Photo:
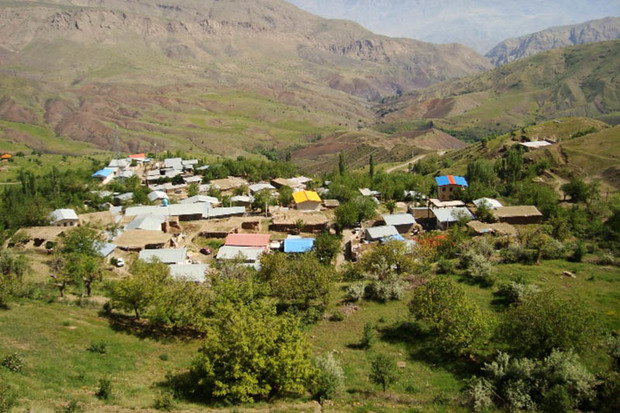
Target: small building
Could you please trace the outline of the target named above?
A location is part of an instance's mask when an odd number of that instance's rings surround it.
[[[493,210],[493,214],[497,221],[514,225],[519,225],[538,224],[542,222],[543,214],[534,206],[526,205],[524,206],[506,206]]]
[[[199,184],[202,183],[202,179],[204,179],[200,176],[189,176],[183,178],[185,183],[189,185],[193,183]]]
[[[132,251],[151,250],[164,247],[170,245],[170,243],[172,236],[159,230],[155,231],[147,230],[124,230],[118,237],[114,239],[114,244],[116,244],[118,248],[128,251]]]
[[[271,184],[276,188],[279,189],[285,186],[289,187],[293,189],[297,189],[301,190],[305,189],[305,185],[302,185],[290,179],[282,178],[276,178],[271,180]]]
[[[245,179],[237,177],[230,176],[226,178],[211,180],[210,183],[212,186],[217,188],[223,192],[231,191],[235,189],[248,184],[248,183]]]
[[[165,192],[156,190],[158,191],[153,191],[148,194],[148,198],[150,202],[163,201],[164,199],[168,200],[168,196]]]
[[[157,260],[165,264],[184,264],[187,256],[187,248],[180,248],[178,249],[146,249],[139,252],[138,258],[146,262],[151,262]]]
[[[186,281],[198,283],[204,283],[206,280],[206,274],[209,268],[208,264],[169,264],[170,273],[171,277],[175,280],[180,281]]]
[[[464,219],[468,221],[474,218],[470,211],[465,207],[451,207],[447,208],[436,208],[430,209],[436,219],[436,225],[438,229],[446,230],[452,225],[462,219]]]
[[[381,194],[379,191],[372,190],[368,188],[359,188],[358,190],[362,196],[366,197],[370,197],[379,198]]]
[[[319,209],[321,205],[321,199],[317,193],[313,191],[301,190],[303,191],[294,192],[293,197],[295,204],[297,210],[304,211],[315,211]]]
[[[50,213],[49,217],[52,225],[56,226],[69,227],[74,227],[79,225],[79,219],[76,213],[73,209],[57,209]]]
[[[249,187],[250,193],[255,194],[261,191],[266,190],[275,191],[276,189],[274,186],[268,183],[254,183],[256,184],[249,185]]]
[[[121,194],[115,195],[113,200],[115,205],[118,206],[124,203],[132,201],[134,196],[133,192],[128,192]]]
[[[246,234],[234,233],[228,235],[225,240],[225,246],[250,247],[255,247],[260,248],[267,249],[269,245],[271,234]]]
[[[270,231],[293,233],[299,231],[299,223],[303,223],[301,230],[302,232],[311,233],[319,233],[327,231],[330,225],[330,221],[327,216],[320,212],[308,212],[286,209],[273,209],[269,211],[274,211],[272,222],[269,227]]]
[[[478,208],[479,208],[484,205],[487,208],[492,210],[503,207],[503,206],[498,200],[490,198],[481,198],[473,201],[473,204]]]
[[[110,168],[114,169],[118,171],[121,171],[126,169],[130,167],[131,161],[127,159],[113,159],[108,163],[108,168]]]
[[[158,231],[162,231],[163,225],[166,221],[166,217],[162,215],[144,215],[137,217],[130,223],[126,226],[125,230],[135,230]]]
[[[438,188],[438,196],[439,200],[443,201],[447,201],[452,199],[453,194],[459,189],[467,187],[468,183],[464,177],[449,175],[444,176],[439,176],[435,178]]]
[[[250,207],[254,201],[254,197],[250,195],[238,195],[230,198],[230,201],[231,205],[237,206]]]
[[[168,158],[164,160],[164,168],[167,169],[171,170],[180,171],[179,172],[183,170],[183,162],[182,158]]]
[[[228,217],[241,216],[245,215],[246,211],[245,207],[241,206],[236,207],[227,207],[209,208],[204,216],[207,219],[215,219]]]
[[[340,206],[340,202],[336,199],[324,199],[323,202],[323,206],[328,209],[334,209]]]
[[[178,217],[179,221],[190,221],[201,220],[207,218],[209,213],[210,204],[202,203],[196,203],[194,204],[172,204],[168,206],[169,215],[174,217]]]
[[[252,264],[258,262],[262,254],[265,252],[264,248],[251,247],[229,246],[225,245],[225,246],[220,247],[216,256],[216,260],[220,261],[224,261],[239,260],[244,263]]]
[[[375,241],[380,241],[383,239],[397,236],[401,237],[398,231],[395,226],[389,225],[381,226],[366,228],[366,240],[374,242]]]
[[[552,143],[545,140],[540,140],[538,141],[524,142],[520,142],[519,144],[524,147],[528,150],[533,150],[538,149],[552,145]]]
[[[405,213],[399,214],[390,214],[382,215],[383,220],[386,226],[393,226],[397,229],[400,234],[411,232],[413,228],[416,223],[415,218],[411,214]]]
[[[430,198],[429,201],[430,205],[435,208],[447,208],[462,207],[466,205],[464,201],[458,200],[452,200],[442,201],[436,198]]]
[[[474,233],[478,235],[492,234],[497,235],[511,236],[515,237],[519,234],[516,228],[510,224],[504,223],[485,223],[475,220],[477,221],[471,221],[467,223],[467,227]]]
[[[102,258],[106,259],[113,253],[116,248],[116,245],[109,243],[100,243],[97,248],[97,252]]]
[[[113,180],[115,173],[115,169],[111,168],[104,168],[92,174],[91,177],[97,179],[101,181],[101,185],[103,185],[107,184]]]
[[[284,253],[303,253],[311,251],[314,245],[315,238],[288,238],[283,241],[284,247]]]
[[[204,195],[197,195],[190,197],[180,201],[180,204],[194,204],[201,203],[208,204],[212,206],[215,206],[220,204],[219,200],[215,197],[208,196]]]

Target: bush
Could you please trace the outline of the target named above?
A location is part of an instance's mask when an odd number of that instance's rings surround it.
[[[83,408],[82,407],[78,402],[73,400],[74,401],[70,401],[66,404],[57,409],[57,413],[79,413],[83,412]]]
[[[345,318],[344,314],[340,311],[336,310],[337,311],[334,311],[330,318],[330,321],[334,321],[336,322],[343,321]]]
[[[154,403],[154,408],[158,410],[167,411],[172,411],[174,408],[174,396],[172,392],[168,391],[164,391],[157,396]]]
[[[570,257],[570,261],[575,262],[581,262],[586,253],[586,249],[584,243],[580,241],[578,242],[577,242],[574,250]]]
[[[163,361],[167,361],[169,358],[170,357],[166,354],[164,353],[159,355],[159,359]]]
[[[112,394],[112,383],[110,379],[106,378],[103,378],[98,380],[98,389],[96,393],[95,394],[96,397],[102,400],[108,400],[111,398]]]
[[[559,259],[564,258],[566,249],[563,243],[555,239],[551,239],[543,245],[541,253],[542,258],[547,259]]]
[[[360,341],[360,345],[361,347],[366,349],[370,348],[373,344],[376,338],[374,326],[373,327],[372,323],[368,322],[364,326],[362,337]]]
[[[452,261],[442,257],[438,260],[437,265],[437,274],[453,274],[456,270],[456,264]]]
[[[396,364],[392,358],[383,354],[379,354],[371,361],[371,372],[369,376],[370,380],[374,383],[382,386],[384,392],[388,387],[396,381],[397,377],[397,368]]]
[[[104,341],[92,341],[87,349],[87,350],[91,352],[102,354],[106,354],[107,350],[107,343]]]
[[[403,298],[405,293],[405,286],[403,281],[399,280],[389,280],[387,281],[374,281],[369,284],[367,290],[369,298],[383,302],[393,300],[399,300]]]
[[[482,285],[489,286],[493,285],[495,281],[494,274],[494,269],[492,263],[486,258],[480,254],[473,254],[468,264],[467,269],[467,275],[473,280],[482,284]]]
[[[13,353],[8,355],[3,359],[1,364],[5,367],[12,372],[20,372],[23,367],[23,359],[18,353]]]
[[[8,413],[17,403],[17,396],[10,386],[6,383],[0,382],[0,413]]]
[[[342,392],[345,386],[345,379],[344,372],[339,362],[334,358],[332,353],[327,353],[324,355],[316,357],[313,361],[314,366],[316,370],[315,376],[313,382],[313,396],[318,400],[332,399]]]
[[[356,282],[346,287],[345,292],[345,296],[348,301],[352,301],[354,302],[359,301],[364,298],[366,290],[366,283],[362,282]]]
[[[469,381],[465,390],[465,403],[473,412],[480,412],[489,410],[493,405],[493,401],[492,397],[494,392],[493,385],[487,380],[483,378],[475,377]]]
[[[504,263],[514,263],[533,264],[536,259],[536,252],[530,249],[525,248],[522,244],[518,243],[511,243],[505,248],[500,251],[500,256]]]
[[[536,285],[530,284],[526,284],[519,282],[511,281],[511,282],[503,284],[499,287],[496,294],[505,298],[507,303],[507,304],[511,304],[520,302],[526,295],[537,293],[541,291]]]

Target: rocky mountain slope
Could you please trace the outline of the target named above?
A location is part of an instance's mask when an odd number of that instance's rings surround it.
[[[551,28],[528,35],[503,41],[489,51],[486,55],[494,65],[499,66],[509,62],[533,55],[543,51],[588,43],[620,39],[620,17],[609,17],[602,19],[590,21],[580,24]]]
[[[448,79],[479,72],[491,67],[486,59],[468,48],[458,45],[436,45],[405,39],[394,39],[374,34],[353,22],[328,20],[309,14],[282,0],[227,1],[207,0],[169,0],[164,2],[107,0],[0,0],[0,138],[39,146],[52,139],[77,140],[110,149],[118,126],[122,146],[147,150],[168,145],[179,147],[209,149],[217,153],[235,155],[257,146],[278,147],[302,143],[307,136],[337,127],[357,126],[358,121],[371,119],[370,102],[386,96],[403,93]],[[35,131],[20,124],[36,125]]]

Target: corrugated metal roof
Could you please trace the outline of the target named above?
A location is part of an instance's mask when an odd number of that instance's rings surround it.
[[[168,199],[168,195],[165,192],[161,191],[153,191],[148,194],[148,199],[152,202],[159,199]]]
[[[271,235],[269,234],[229,234],[226,238],[225,245],[230,246],[257,247],[262,247],[266,248],[269,244]]]
[[[206,213],[203,217],[208,218],[215,218],[245,214],[246,210],[242,205],[238,207],[224,207],[212,208],[208,209]]]
[[[57,209],[50,213],[50,219],[54,222],[56,222],[64,220],[78,220],[78,216],[77,215],[73,209]]]
[[[208,264],[173,264],[169,266],[171,277],[176,280],[185,280],[189,281],[202,283],[206,281],[206,273],[209,268]]]
[[[116,244],[106,243],[101,243],[97,249],[97,253],[102,257],[105,258],[109,256],[116,248]]]
[[[192,204],[172,204],[168,206],[170,216],[178,216],[197,215],[201,214],[204,218],[204,215],[210,207],[210,204],[202,203],[196,203]]]
[[[168,158],[164,160],[164,164],[166,168],[171,168],[177,170],[181,170],[183,169],[182,158]]]
[[[304,190],[302,191],[294,192],[293,195],[294,200],[296,204],[300,204],[301,203],[310,201],[315,202],[321,202],[321,199],[318,194],[314,191],[308,191]]]
[[[447,207],[449,208],[431,209],[431,210],[439,222],[446,223],[457,222],[461,216],[467,217],[469,219],[473,219],[473,216],[469,210],[465,207]]]
[[[249,190],[253,193],[255,193],[264,190],[275,190],[276,188],[272,185],[268,183],[257,183],[249,186]]]
[[[480,209],[481,205],[486,205],[486,207],[490,209],[494,209],[503,207],[503,206],[498,200],[489,198],[481,198],[473,201],[474,205]]]
[[[415,218],[410,214],[404,213],[399,214],[391,214],[381,215],[386,225],[391,225],[395,226],[404,225],[412,225],[416,223]]]
[[[185,247],[180,249],[147,249],[140,251],[139,255],[139,259],[148,262],[157,259],[162,262],[166,264],[175,264],[182,263],[185,261],[187,254],[187,250]]]
[[[161,231],[162,227],[162,223],[164,223],[166,219],[164,215],[146,215],[144,216],[140,216],[134,219],[131,223],[127,225],[125,229],[128,230],[134,229],[156,231]]]
[[[158,206],[135,206],[133,207],[128,207],[125,211],[125,216],[131,216],[150,215],[154,214],[155,215],[161,215],[168,216],[169,214],[168,207]]]
[[[250,247],[230,246],[222,246],[219,250],[216,259],[219,260],[234,260],[240,258],[246,262],[256,262],[264,252],[263,248]]]
[[[284,239],[284,253],[303,253],[312,250],[314,244],[315,238],[301,238],[297,239]]]
[[[394,226],[390,225],[386,225],[384,226],[380,226],[368,228],[366,229],[369,240],[377,240],[388,237],[392,236],[399,235],[398,231]]]
[[[104,168],[100,170],[91,175],[91,177],[100,178],[106,178],[113,174],[115,171],[115,169],[109,168]]]
[[[466,179],[464,177],[449,175],[445,175],[447,176],[439,176],[435,178],[438,186],[453,185],[468,186]]]
[[[185,199],[179,202],[182,204],[188,204],[205,203],[213,205],[215,204],[219,204],[219,200],[217,198],[209,196],[201,195],[196,195]]]

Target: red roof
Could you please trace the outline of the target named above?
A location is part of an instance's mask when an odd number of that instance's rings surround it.
[[[227,246],[256,247],[268,247],[270,240],[270,234],[230,234],[226,237],[225,244]]]
[[[137,154],[129,155],[130,160],[131,159],[141,159],[146,158],[146,155],[143,153],[139,153],[141,154]]]

